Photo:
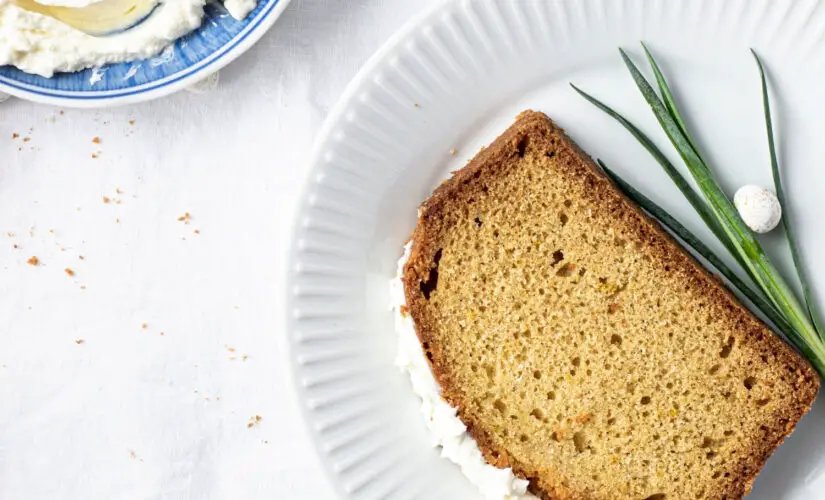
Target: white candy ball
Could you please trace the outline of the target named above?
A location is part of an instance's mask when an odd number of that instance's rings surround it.
[[[738,190],[734,196],[734,204],[743,220],[747,226],[757,233],[767,233],[776,227],[780,221],[782,214],[782,209],[778,199],[773,192],[761,187],[753,185],[746,185]]]

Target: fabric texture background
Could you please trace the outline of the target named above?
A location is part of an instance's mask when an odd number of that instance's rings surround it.
[[[374,51],[411,17],[437,1],[406,2],[399,0],[295,0],[262,41],[222,72],[218,87],[203,94],[183,92],[159,101],[115,109],[82,111],[49,107],[12,99],[0,105],[0,399],[0,499],[334,499],[309,441],[292,394],[282,319],[284,255],[312,138],[348,82]]]

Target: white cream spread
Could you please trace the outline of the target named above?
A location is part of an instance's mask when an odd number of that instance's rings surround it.
[[[224,0],[224,6],[229,13],[236,19],[244,19],[257,5],[257,0]]]
[[[412,241],[405,246],[404,254],[398,263],[397,274],[391,283],[391,295],[392,307],[395,313],[395,328],[398,338],[397,367],[409,374],[414,392],[422,399],[421,411],[427,427],[433,438],[433,446],[441,446],[443,456],[459,466],[462,472],[479,490],[487,500],[501,500],[534,499],[535,497],[527,492],[528,481],[515,476],[511,468],[499,469],[486,462],[477,444],[467,431],[466,427],[457,416],[457,411],[441,398],[440,389],[432,373],[417,336],[412,318],[407,314],[402,314],[402,308],[406,303],[402,278],[404,266],[409,258]]]
[[[9,0],[0,0],[0,65],[13,65],[26,72],[48,77],[57,72],[68,72],[115,63],[148,58],[158,54],[179,38],[197,29],[203,20],[205,0],[178,0],[165,2],[144,22],[124,32],[107,36],[93,37],[46,16],[24,10],[9,3]],[[255,7],[257,0],[228,0],[226,7],[235,18],[242,19]],[[73,6],[89,5],[95,0],[53,0],[49,3]]]

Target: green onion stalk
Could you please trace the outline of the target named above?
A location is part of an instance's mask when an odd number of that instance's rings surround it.
[[[600,162],[605,172],[623,191],[722,274],[734,289],[747,298],[793,346],[806,356],[821,376],[825,377],[825,334],[810,287],[805,277],[800,253],[782,186],[773,132],[768,86],[763,64],[756,53],[752,51],[759,70],[771,168],[777,196],[785,212],[783,223],[791,254],[803,294],[804,306],[766,253],[754,234],[743,221],[732,202],[723,191],[690,133],[662,72],[650,51],[642,44],[645,54],[653,72],[659,93],[650,84],[624,50],[619,51],[636,85],[672,144],[678,152],[697,187],[698,192],[653,142],[634,124],[598,99],[571,84],[581,96],[616,120],[629,131],[663,168],[709,228],[748,276],[750,283],[742,279],[704,244],[672,216]]]

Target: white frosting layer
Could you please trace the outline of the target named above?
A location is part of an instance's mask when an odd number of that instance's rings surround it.
[[[405,246],[404,256],[399,260],[397,274],[391,283],[391,294],[392,306],[395,313],[395,328],[398,338],[398,350],[396,364],[401,370],[409,374],[414,392],[422,399],[421,411],[427,427],[433,438],[432,445],[441,447],[443,456],[459,466],[463,474],[477,487],[487,500],[501,500],[534,499],[535,497],[527,492],[528,481],[516,477],[510,469],[499,469],[486,462],[477,444],[467,431],[466,427],[457,416],[456,409],[447,404],[440,396],[440,389],[432,373],[417,336],[412,318],[400,312],[406,303],[402,279],[403,268],[409,257],[412,241]]]
[[[93,37],[49,17],[27,11],[10,4],[8,0],[0,0],[0,65],[13,65],[24,71],[48,77],[57,72],[68,72],[115,63],[148,58],[157,55],[179,38],[197,29],[201,24],[206,0],[178,0],[165,2],[145,21],[129,30],[109,36]],[[226,7],[237,19],[243,19],[255,6],[258,0],[228,0]],[[93,3],[88,0],[74,0],[76,4]],[[69,0],[61,0],[53,3],[69,3]]]

